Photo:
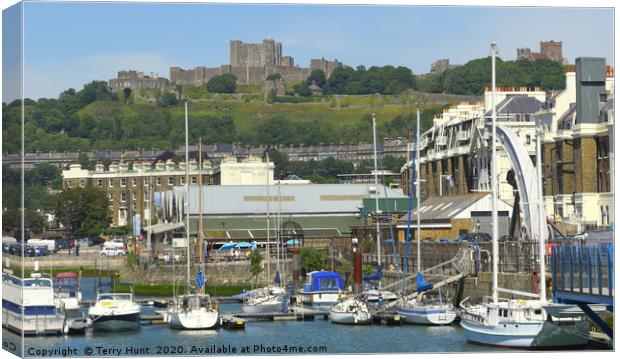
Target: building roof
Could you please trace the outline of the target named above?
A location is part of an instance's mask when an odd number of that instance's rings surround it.
[[[452,219],[465,215],[467,217],[470,215],[463,213],[467,210],[479,210],[490,211],[490,207],[487,208],[487,203],[481,199],[490,200],[491,196],[489,192],[477,192],[463,195],[448,196],[442,197],[431,197],[422,202],[420,206],[420,218],[422,222],[430,223],[439,222],[448,222]],[[509,207],[504,201],[498,201],[498,211],[508,211]],[[408,213],[398,219],[399,224],[407,224],[408,220]],[[412,212],[412,221],[415,221],[417,214],[417,209]],[[477,204],[479,208],[474,208]]]
[[[527,96],[508,96],[499,103],[496,107],[497,114],[532,114],[537,112],[543,108],[543,102],[540,101],[533,97]],[[488,111],[485,116],[491,116],[491,111]]]
[[[202,195],[203,215],[208,216],[264,216],[267,211],[267,203],[271,204],[269,210],[273,214],[280,211],[283,216],[316,215],[353,215],[358,213],[363,199],[374,196],[374,184],[284,184],[280,186],[251,185],[211,186],[203,186]],[[165,201],[169,208],[175,207],[180,208],[185,192],[185,187],[174,187],[174,189],[164,192]],[[189,193],[190,215],[199,215],[198,200],[198,186],[190,186]],[[393,189],[380,185],[378,189],[379,198],[384,198],[386,194],[390,198],[405,198],[401,190]],[[266,200],[269,191],[270,202]],[[281,201],[277,200],[281,192]]]

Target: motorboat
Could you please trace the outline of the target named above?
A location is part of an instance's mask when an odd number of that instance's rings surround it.
[[[329,311],[329,318],[333,323],[344,324],[355,324],[359,325],[366,324],[370,324],[372,320],[372,315],[369,311],[367,304],[362,299],[351,296],[352,297],[347,297],[333,305]]]
[[[88,309],[87,324],[93,327],[94,330],[109,331],[125,331],[138,329],[140,325],[140,306],[134,301],[132,293],[98,293],[95,304]]]
[[[307,281],[302,288],[298,292],[304,304],[319,306],[332,306],[345,296],[346,292],[341,277],[337,272],[321,271],[314,271],[307,274]]]
[[[9,330],[26,335],[58,335],[63,334],[65,315],[54,295],[53,282],[52,278],[45,278],[39,273],[32,273],[30,278],[20,278],[5,270],[3,274],[2,307],[2,325]]]
[[[205,329],[212,329],[218,327],[220,323],[218,304],[212,300],[208,294],[188,294],[176,297],[175,302],[168,310],[166,319],[172,329],[186,329],[190,330]]]

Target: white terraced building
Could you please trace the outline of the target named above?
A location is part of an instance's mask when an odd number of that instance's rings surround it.
[[[585,74],[579,82],[579,71],[572,67],[567,68],[565,90],[548,95],[537,88],[530,91],[526,89],[498,88],[496,94],[497,124],[510,128],[522,142],[534,164],[536,151],[536,123],[540,120],[545,120],[543,154],[544,191],[547,215],[559,221],[580,224],[578,231],[586,224],[608,227],[613,221],[613,70],[604,66],[604,59],[578,58],[577,63],[583,63],[581,72],[596,72],[596,81],[588,81]],[[438,196],[462,195],[472,192],[487,192],[491,190],[490,167],[490,149],[486,147],[484,126],[491,118],[491,92],[488,88],[485,93],[485,104],[460,104],[448,109],[434,118],[432,127],[421,134],[420,142],[421,192],[422,199]],[[514,203],[513,186],[507,181],[507,175],[512,166],[504,149],[497,144],[499,199],[510,205]],[[402,176],[401,184],[404,191],[408,193],[411,170],[411,150],[414,145],[410,143],[409,160],[401,170]],[[590,108],[585,105],[595,103]]]

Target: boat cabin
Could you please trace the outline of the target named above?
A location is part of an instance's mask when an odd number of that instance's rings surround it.
[[[307,276],[307,281],[303,288],[304,292],[337,292],[345,290],[341,276],[337,272],[319,271],[309,272]]]

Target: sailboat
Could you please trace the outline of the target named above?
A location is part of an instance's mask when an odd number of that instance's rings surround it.
[[[242,308],[243,311],[252,313],[259,312],[278,312],[284,310],[284,303],[286,291],[280,284],[281,282],[279,264],[279,245],[280,239],[278,235],[277,240],[277,254],[276,258],[277,267],[274,281],[276,285],[271,285],[253,290],[248,296],[244,297]],[[266,249],[267,257],[267,277],[270,278],[270,204],[271,198],[270,194],[269,173],[269,156],[266,152],[267,168],[266,186],[267,194],[267,215],[266,217],[267,229],[266,233],[267,237],[267,245]]]
[[[492,197],[493,249],[492,253],[493,263],[492,269],[493,281],[491,301],[471,306],[464,306],[465,299],[461,304],[462,310],[460,323],[464,330],[466,339],[470,342],[486,345],[504,347],[529,349],[560,348],[584,346],[588,343],[588,333],[589,325],[582,315],[564,315],[560,317],[554,316],[555,309],[565,307],[560,304],[551,304],[546,300],[545,263],[544,213],[541,175],[537,175],[539,191],[538,195],[539,223],[538,227],[540,278],[538,299],[523,299],[499,300],[498,295],[498,225],[496,201],[497,197],[496,138],[495,71],[496,43],[491,43],[492,59],[492,135],[491,140],[492,152],[491,165]],[[541,172],[540,157],[540,132],[537,130],[537,171]],[[503,288],[504,293],[511,291]]]
[[[168,311],[168,317],[170,328],[177,329],[211,329],[217,327],[220,322],[218,306],[209,295],[203,292],[204,280],[204,265],[198,272],[196,280],[199,293],[190,293],[190,257],[189,224],[189,154],[188,131],[188,113],[187,102],[185,102],[186,151],[185,168],[185,203],[186,209],[185,211],[186,221],[185,225],[187,253],[186,294],[175,297],[173,305]],[[199,233],[198,240],[202,241],[202,233]],[[201,252],[200,255],[204,261],[204,257]],[[198,166],[202,166],[201,162]]]
[[[368,288],[363,292],[363,296],[367,302],[382,303],[386,301],[393,301],[398,297],[392,292],[381,289],[382,266],[381,255],[381,239],[379,213],[379,189],[377,157],[376,122],[375,114],[373,113],[372,121],[373,125],[373,138],[374,160],[374,175],[375,197],[375,210],[376,214],[375,218],[376,228],[377,254],[377,261],[376,272],[372,274],[363,276],[365,280],[377,280],[379,285],[375,288]]]
[[[436,296],[430,296],[428,292],[435,291],[432,285],[424,281],[421,269],[420,227],[420,212],[418,209],[417,214],[416,236],[417,248],[417,295],[400,298],[401,302],[397,307],[397,312],[402,316],[404,323],[434,325],[447,325],[452,323],[456,318],[457,314],[454,306],[450,303],[442,299],[441,292]],[[420,111],[418,106],[416,120],[416,150],[414,156],[412,156],[412,169],[415,162],[415,175],[411,177],[411,189],[410,193],[413,192],[414,177],[416,181],[415,192],[419,210],[420,190],[419,147]],[[410,201],[407,232],[406,256],[408,259],[410,237],[412,202],[413,197],[410,197]],[[408,261],[406,258],[404,270],[406,276],[408,265]]]
[[[356,325],[370,324],[372,320],[372,315],[369,310],[366,301],[354,296],[349,296],[332,306],[329,311],[329,318],[331,322],[341,324],[358,324]]]

